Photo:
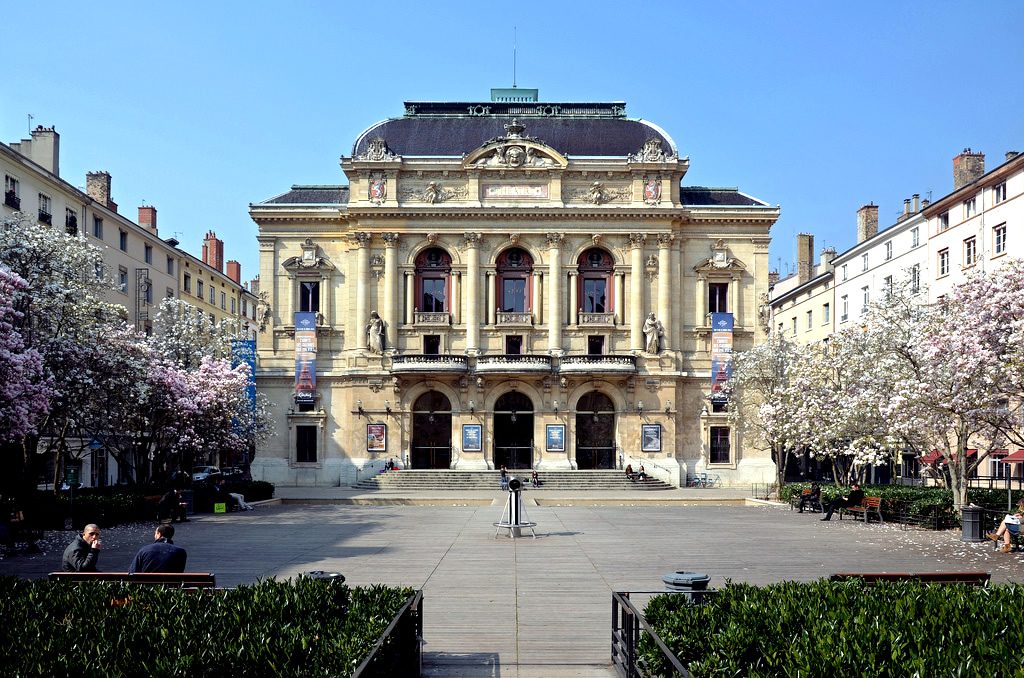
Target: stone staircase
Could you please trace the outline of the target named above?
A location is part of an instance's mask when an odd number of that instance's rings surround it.
[[[353,486],[358,489],[389,491],[439,491],[500,490],[500,471],[416,470],[403,470],[378,474],[364,479]],[[622,470],[552,470],[539,472],[541,486],[530,491],[559,490],[586,491],[591,490],[608,490],[628,492],[674,489],[668,483],[652,478],[642,482],[633,482],[626,478]],[[509,470],[509,476],[517,477],[528,486],[530,475],[529,469]]]

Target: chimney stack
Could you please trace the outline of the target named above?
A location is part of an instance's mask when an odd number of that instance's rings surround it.
[[[857,213],[857,242],[861,243],[874,236],[878,233],[878,207],[872,203],[861,207]],[[909,199],[904,203],[909,205]]]
[[[985,173],[984,153],[973,153],[970,148],[965,148],[963,152],[953,158],[953,166],[954,191],[958,190],[980,179]]]
[[[260,289],[260,277],[258,273],[249,283],[249,291],[258,296]],[[771,282],[771,277],[772,273],[769,273],[769,282]],[[777,273],[776,275],[776,281],[777,279]]]
[[[779,282],[780,276],[779,271],[769,271],[768,276],[768,282],[769,288],[773,287]],[[258,282],[259,281],[253,281]]]
[[[54,175],[59,177],[59,135],[52,126],[48,128],[40,125],[31,131],[31,139],[25,139],[10,144],[11,149],[41,166]]]
[[[921,208],[920,207],[920,195],[915,193],[912,197],[912,212],[915,214],[919,212]]]
[[[806,233],[797,233],[797,268],[798,284],[805,284],[812,276],[814,264],[814,235]]]
[[[1019,152],[1017,151],[1010,150],[1005,153],[1005,161],[1009,161],[1015,158],[1019,155]]]
[[[90,172],[86,174],[86,182],[87,194],[96,202],[113,211],[117,212],[117,205],[111,200],[111,176],[108,172],[102,171]]]
[[[231,260],[227,262],[227,276],[237,284],[241,284],[241,266],[239,262],[235,260]]]
[[[157,211],[155,207],[149,206],[140,206],[138,209],[138,223],[141,227],[145,228],[154,234],[154,235],[158,233],[157,228]]]
[[[220,272],[224,272],[224,250],[223,241],[217,238],[216,233],[208,230],[202,246],[202,256],[203,262]]]

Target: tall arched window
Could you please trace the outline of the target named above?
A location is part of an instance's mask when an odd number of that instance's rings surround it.
[[[449,297],[451,266],[451,257],[447,252],[440,248],[433,247],[425,250],[416,257],[416,284],[417,288],[418,310],[422,312],[449,312],[451,302]]]
[[[533,267],[533,261],[529,253],[520,248],[514,247],[503,251],[497,259],[496,266],[498,277],[497,284],[498,310],[502,312],[524,313],[531,311],[531,275]]]
[[[611,276],[614,266],[611,255],[602,249],[592,248],[583,252],[578,259],[579,285],[579,295],[581,311],[588,313],[609,313],[613,307]]]

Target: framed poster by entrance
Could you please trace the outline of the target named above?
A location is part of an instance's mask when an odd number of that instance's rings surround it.
[[[367,452],[386,452],[386,424],[379,423],[367,424]]]
[[[661,452],[662,429],[660,424],[647,424],[641,426],[641,434],[642,438],[641,445],[642,452]]]
[[[464,452],[477,452],[482,451],[482,425],[478,424],[463,424],[462,429],[462,448]]]
[[[546,424],[546,450],[550,452],[565,452],[565,424]]]

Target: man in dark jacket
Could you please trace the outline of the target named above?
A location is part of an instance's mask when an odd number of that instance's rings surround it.
[[[162,521],[166,520],[184,522],[189,522],[185,512],[185,508],[181,502],[182,498],[180,489],[172,488],[160,500],[158,506],[158,519]]]
[[[174,545],[172,539],[175,531],[173,526],[161,524],[157,527],[154,533],[154,542],[140,549],[137,553],[129,569],[129,573],[144,573],[148,572],[169,573],[179,573],[185,571],[187,554],[184,549]]]
[[[76,537],[63,553],[62,566],[63,571],[74,572],[96,572],[99,551],[102,546],[100,540],[100,530],[96,524],[87,524],[81,535]]]
[[[837,508],[844,508],[861,504],[864,497],[864,493],[860,488],[860,484],[854,483],[851,486],[851,491],[849,495],[835,498],[829,505],[825,516],[820,520],[829,521]]]

